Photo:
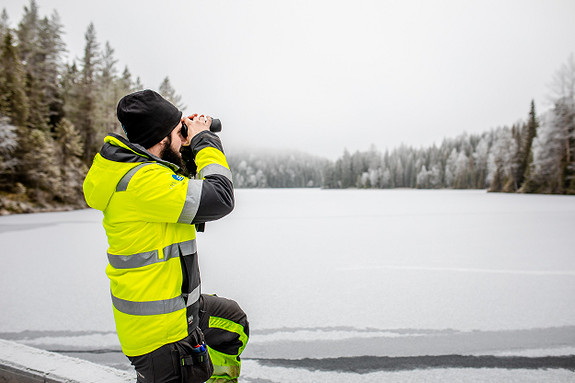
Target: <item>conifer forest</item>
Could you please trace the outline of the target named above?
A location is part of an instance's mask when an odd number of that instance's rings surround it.
[[[166,76],[161,84],[144,85],[127,67],[119,68],[112,44],[98,42],[95,25],[91,24],[86,27],[83,57],[66,62],[66,46],[62,38],[64,27],[56,11],[48,16],[41,15],[35,0],[31,0],[24,8],[22,19],[13,26],[5,9],[0,16],[0,214],[79,208],[86,207],[82,191],[82,183],[93,158],[101,146],[103,138],[109,132],[122,133],[115,114],[117,102],[124,94],[152,87],[177,106],[181,106],[181,99]],[[553,107],[544,111],[538,110],[534,102],[525,106],[525,112],[512,126],[488,127],[483,134],[465,134],[452,138],[444,138],[440,145],[417,149],[406,145],[382,151],[375,144],[368,150],[351,153],[346,150],[334,161],[299,152],[237,152],[228,156],[236,188],[288,188],[292,187],[359,188],[485,189],[496,192],[575,194],[575,59],[572,53],[549,81]]]

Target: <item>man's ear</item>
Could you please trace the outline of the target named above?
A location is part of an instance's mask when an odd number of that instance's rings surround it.
[[[149,152],[157,156],[159,156],[162,150],[168,145],[169,145],[169,140],[170,140],[169,136],[167,136],[159,142],[157,143],[153,146],[147,149]]]
[[[171,139],[169,135],[165,137],[158,143],[159,147],[163,149],[164,148],[171,145]]]

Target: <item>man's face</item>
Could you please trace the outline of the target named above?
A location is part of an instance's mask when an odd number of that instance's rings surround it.
[[[181,134],[181,130],[182,126],[180,121],[180,124],[173,129],[170,135],[166,141],[162,150],[159,157],[164,160],[173,163],[177,165],[181,168],[184,168],[184,164],[181,155],[180,151],[182,144],[186,142],[186,140]]]
[[[171,143],[173,150],[179,153],[181,148],[183,144],[185,144],[187,139],[182,136],[182,122],[180,122],[172,131],[170,136],[171,138]]]

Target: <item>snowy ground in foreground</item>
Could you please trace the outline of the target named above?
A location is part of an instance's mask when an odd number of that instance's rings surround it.
[[[314,382],[344,383],[359,382],[378,383],[382,382],[391,383],[408,383],[419,382],[434,383],[457,382],[475,383],[484,382],[528,383],[553,382],[572,382],[575,377],[575,373],[567,370],[517,370],[495,369],[437,369],[393,372],[376,372],[362,375],[351,373],[321,372],[313,372],[302,369],[295,369],[263,367],[252,361],[245,361],[243,367],[243,372],[249,377],[243,383],[270,383],[274,382],[289,383]]]
[[[427,381],[565,381],[573,378],[575,373],[560,369],[539,370],[461,369],[457,368],[407,371],[380,371],[364,375],[264,365],[252,358],[286,359],[351,357],[365,355],[397,357],[431,355],[554,356],[575,355],[575,253],[572,236],[575,225],[575,197],[493,194],[477,191],[353,190],[283,190],[237,190],[237,210],[221,221],[208,224],[198,240],[204,291],[236,299],[248,313],[253,334],[245,353],[244,376],[248,382],[337,381],[419,381],[423,375]],[[108,283],[104,273],[107,243],[98,211],[81,211],[0,217],[0,236],[3,276],[0,280],[0,337],[122,368],[130,368],[119,349],[114,330]]]

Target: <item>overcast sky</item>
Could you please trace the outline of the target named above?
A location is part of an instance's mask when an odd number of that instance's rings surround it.
[[[224,145],[230,153],[249,148],[292,149],[337,159],[345,150],[367,150],[372,143],[381,150],[394,148],[403,143],[417,147],[430,145],[463,133],[479,133],[526,118],[532,98],[539,112],[550,107],[547,97],[552,76],[575,50],[575,0],[465,0],[332,1],[216,0],[203,1],[149,0],[37,0],[42,17],[57,10],[64,25],[69,60],[83,57],[84,34],[90,22],[94,23],[101,47],[108,41],[115,50],[120,73],[126,64],[134,77],[139,76],[145,87],[156,89],[167,75],[187,107],[185,113],[206,113],[222,119]],[[0,6],[5,7],[13,25],[19,23],[26,0],[3,0]]]

